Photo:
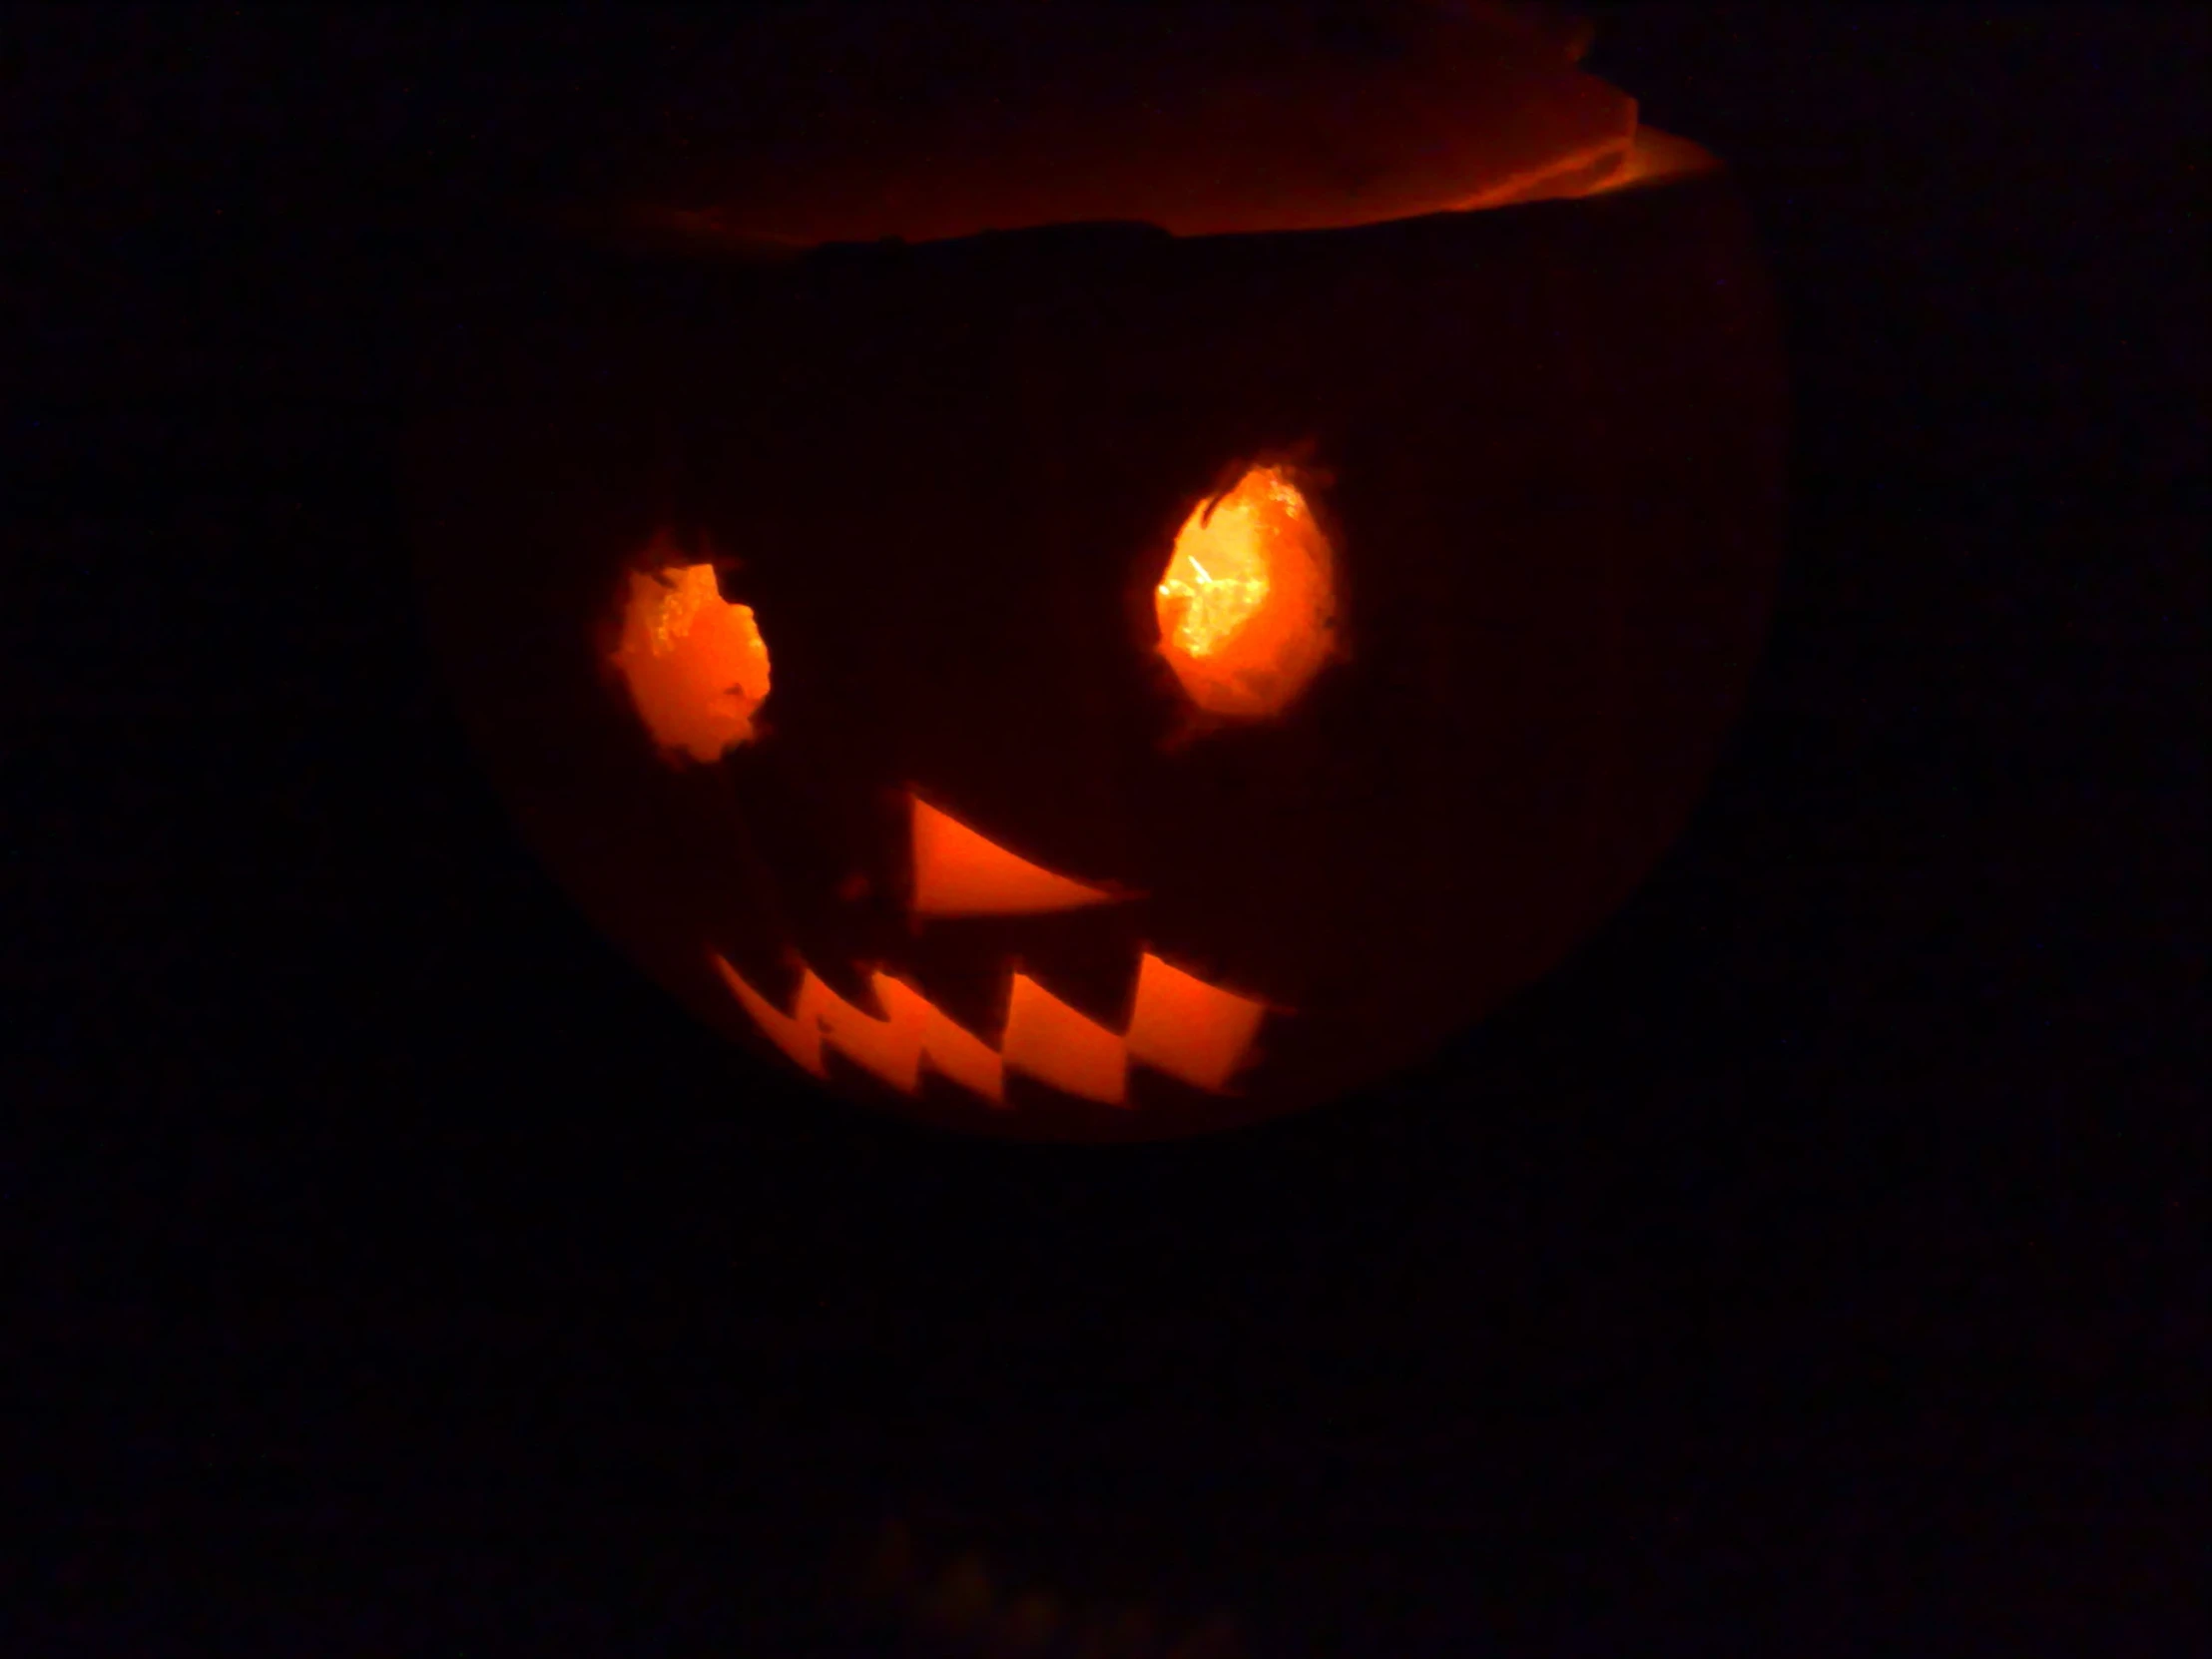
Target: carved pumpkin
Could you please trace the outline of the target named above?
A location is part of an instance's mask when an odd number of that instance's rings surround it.
[[[826,126],[767,113],[689,148],[714,163],[624,222],[651,235],[538,248],[492,305],[442,336],[443,402],[423,441],[425,579],[442,641],[486,754],[543,853],[597,921],[709,1022],[837,1089],[946,1126],[1026,1137],[1181,1135],[1327,1099],[1413,1061],[1554,964],[1635,886],[1683,825],[1749,672],[1770,591],[1781,467],[1777,349],[1741,208],[1711,157],[1637,126],[1633,105],[1504,13],[1408,12],[1356,48],[1280,5],[1262,51],[1087,57],[1067,13],[1052,14],[1064,59],[984,57],[1017,98],[917,107],[829,53],[851,110]]]

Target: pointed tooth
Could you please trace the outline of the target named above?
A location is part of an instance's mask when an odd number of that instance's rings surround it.
[[[822,1058],[820,1025],[815,1013],[815,987],[821,983],[809,969],[803,974],[790,1014],[776,1008],[766,997],[745,980],[717,953],[711,960],[762,1033],[799,1066],[819,1077],[828,1076]]]
[[[1126,1039],[1131,1059],[1174,1076],[1199,1088],[1221,1093],[1250,1056],[1267,1007],[1257,1000],[1220,988],[1147,952],[1141,956],[1134,1004]]]
[[[923,1046],[922,1010],[898,999],[887,1002],[880,1017],[842,998],[817,979],[816,1009],[823,1041],[892,1087],[910,1095],[917,1091]],[[878,986],[875,998],[884,1003]]]
[[[997,1051],[950,1018],[911,987],[879,971],[874,977],[875,991],[889,1018],[910,1022],[921,1061],[998,1107],[1004,1104],[1002,1061]]]
[[[1118,1107],[1127,1103],[1127,1055],[1121,1037],[1058,999],[1026,975],[1016,971],[1011,977],[1007,1022],[1000,1050],[1007,1066],[1024,1072],[1069,1093]]]

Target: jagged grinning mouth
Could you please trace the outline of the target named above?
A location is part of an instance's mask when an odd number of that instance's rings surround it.
[[[1130,1066],[1148,1066],[1211,1092],[1223,1092],[1250,1057],[1268,1005],[1208,983],[1146,951],[1140,955],[1130,1017],[1119,1034],[1072,1008],[1019,970],[1009,970],[1004,1027],[996,1047],[952,1020],[911,986],[877,968],[868,979],[882,1013],[873,1015],[840,997],[810,968],[804,969],[789,1012],[780,1010],[717,953],[713,964],[761,1031],[801,1068],[827,1080],[826,1048],[833,1049],[906,1096],[919,1094],[923,1063],[997,1107],[1006,1108],[1005,1073],[1014,1070],[1075,1096],[1114,1106],[1128,1107]]]

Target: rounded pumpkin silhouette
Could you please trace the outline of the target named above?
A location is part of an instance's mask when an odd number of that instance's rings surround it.
[[[1162,53],[1094,51],[1066,11],[1050,16],[1058,57],[993,34],[974,71],[1022,97],[918,96],[928,73],[858,75],[847,39],[825,57],[847,104],[765,96],[639,195],[618,230],[539,242],[440,344],[440,395],[420,442],[424,581],[443,650],[484,753],[536,845],[596,922],[710,1023],[844,1093],[964,1131],[1075,1140],[1186,1135],[1332,1099],[1418,1059],[1555,964],[1636,886],[1685,824],[1749,676],[1768,605],[1780,524],[1782,393],[1776,334],[1742,206],[1712,157],[1637,125],[1634,106],[1508,12],[1411,10],[1348,46],[1320,15],[1277,6],[1266,50]],[[780,87],[822,88],[789,53]],[[902,36],[864,61],[904,66]]]

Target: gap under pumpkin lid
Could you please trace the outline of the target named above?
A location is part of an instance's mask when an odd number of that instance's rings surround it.
[[[952,0],[938,5],[782,5],[734,20],[725,45],[688,69],[665,103],[664,147],[648,162],[632,225],[768,248],[890,240],[922,242],[1063,224],[1136,221],[1178,236],[1348,228],[1430,214],[1589,194],[1717,165],[1694,144],[1639,128],[1634,100],[1576,66],[1585,33],[1546,25],[1537,9],[1482,0],[1197,0],[1184,7],[1108,7],[1082,0]]]

